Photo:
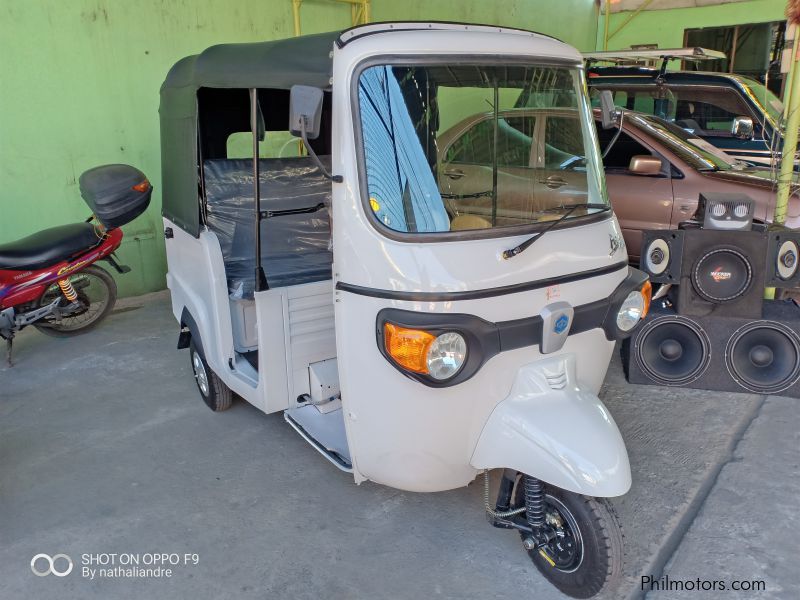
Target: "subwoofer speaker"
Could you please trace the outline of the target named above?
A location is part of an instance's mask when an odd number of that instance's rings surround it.
[[[768,242],[766,272],[766,283],[767,287],[786,288],[795,288],[800,287],[800,231],[787,229],[770,229],[768,236]]]
[[[676,314],[673,310],[655,307],[632,337],[623,342],[622,351],[625,373],[631,383],[672,386],[725,391],[783,395],[800,398],[800,308],[791,301],[766,301],[764,305],[764,318],[759,320],[728,317],[688,317]]]
[[[643,232],[640,261],[640,268],[649,275],[651,282],[658,283],[679,283],[682,264],[684,230],[647,230]]]
[[[761,318],[765,279],[765,265],[767,250],[767,233],[759,231],[723,231],[699,229],[686,229],[683,238],[682,264],[676,302],[678,314],[690,316],[703,316],[707,315]]]

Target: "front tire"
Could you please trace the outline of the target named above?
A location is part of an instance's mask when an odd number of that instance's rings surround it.
[[[545,514],[547,525],[558,535],[545,546],[527,551],[532,561],[541,574],[563,593],[575,598],[588,598],[597,594],[604,588],[617,586],[622,573],[624,553],[622,532],[615,512],[608,500],[585,496],[550,486],[545,486]],[[524,506],[525,502],[522,481],[517,483],[516,506]],[[523,540],[529,536],[526,532],[520,532]]]
[[[228,386],[210,369],[202,353],[198,349],[192,340],[189,347],[191,364],[196,383],[205,404],[214,412],[220,412],[229,409],[232,403],[232,392]]]

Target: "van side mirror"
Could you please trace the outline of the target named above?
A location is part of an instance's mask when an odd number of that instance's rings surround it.
[[[293,85],[290,91],[290,112],[289,129],[292,135],[309,139],[316,139],[320,133],[323,98],[323,91],[316,87],[300,85]]]
[[[662,164],[660,159],[649,155],[636,155],[631,158],[629,165],[629,172],[638,175],[652,175],[659,174],[661,171]]]
[[[615,106],[612,92],[609,90],[601,90],[600,95],[601,121],[601,125],[603,129],[610,129],[617,126],[620,114],[620,110]]]
[[[733,119],[731,129],[731,134],[735,137],[742,139],[748,139],[752,137],[754,129],[754,124],[752,118],[743,116],[738,116]]]

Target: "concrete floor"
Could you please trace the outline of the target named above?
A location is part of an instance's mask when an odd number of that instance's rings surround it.
[[[491,528],[483,517],[481,485],[439,494],[409,494],[369,483],[360,486],[330,465],[276,415],[264,415],[240,400],[226,413],[214,414],[202,404],[192,378],[186,351],[175,351],[177,331],[164,293],[124,301],[98,330],[71,340],[50,339],[30,328],[15,342],[16,367],[0,370],[0,595],[4,599],[254,598],[403,599],[434,597],[468,599],[525,597],[562,598],[532,567],[515,533]],[[793,564],[798,554],[798,468],[797,400],[628,385],[614,362],[602,393],[628,444],[634,481],[630,494],[614,501],[626,534],[625,582],[606,598],[641,597],[641,575],[679,579],[766,579],[767,592],[723,597],[800,598]],[[200,563],[174,566],[171,578],[90,580],[81,573],[81,555],[93,553],[197,553]],[[30,570],[31,557],[39,553],[66,553],[74,559],[76,569],[67,577],[35,577]],[[701,594],[650,593],[651,598],[699,598]]]

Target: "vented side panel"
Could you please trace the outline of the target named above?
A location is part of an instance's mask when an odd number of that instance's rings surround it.
[[[290,403],[299,395],[309,392],[308,366],[313,363],[336,357],[334,310],[332,281],[289,287],[285,306],[287,327],[287,352],[289,360],[290,378],[294,388],[290,390]]]

